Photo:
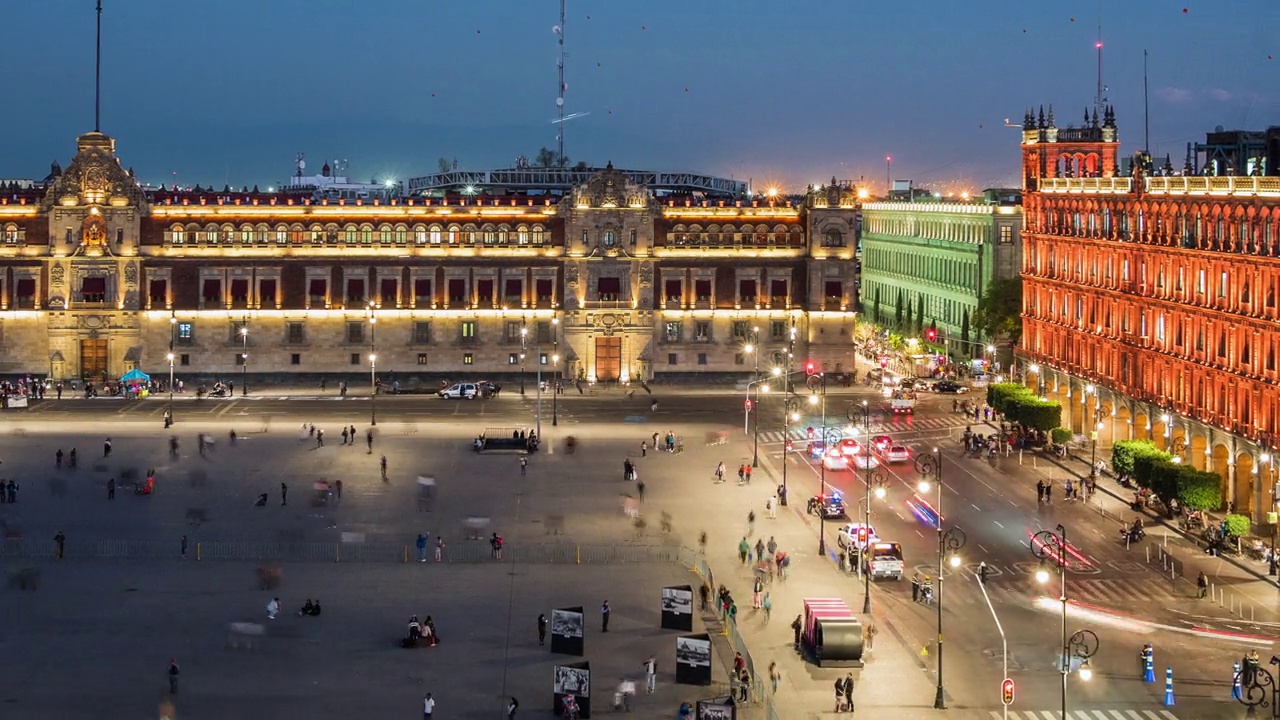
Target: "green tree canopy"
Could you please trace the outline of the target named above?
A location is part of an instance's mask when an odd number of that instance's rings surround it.
[[[998,338],[1006,338],[1014,342],[1019,342],[1021,334],[1022,284],[1020,278],[993,278],[980,300],[972,320],[974,327],[978,332],[980,337],[991,339]]]

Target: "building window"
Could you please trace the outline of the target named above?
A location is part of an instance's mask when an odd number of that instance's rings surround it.
[[[520,341],[522,337],[521,332],[524,326],[521,321],[507,321],[505,324],[505,340],[510,343]]]
[[[670,366],[674,366],[678,364],[677,353],[669,353],[667,356],[667,364]]]
[[[538,359],[538,365],[549,365],[549,356],[545,353],[540,353]]]
[[[787,329],[787,323],[784,321],[772,321],[770,325],[770,334],[772,339],[777,340],[787,339],[788,332]]]
[[[360,360],[361,358],[360,353],[351,353],[349,357],[350,365],[356,366],[360,364]]]
[[[666,322],[664,328],[664,340],[667,342],[679,342],[681,335],[681,323],[676,321],[672,321],[670,322]]]
[[[614,277],[600,277],[597,282],[597,287],[598,299],[602,301],[616,301],[620,299],[621,289],[621,285],[620,278]]]
[[[216,279],[206,279],[202,284],[202,300],[206,303],[218,303],[222,301],[221,281]]]
[[[234,356],[234,360],[233,362],[236,367],[245,365],[246,359],[246,355],[243,353],[236,353]]]
[[[754,304],[757,298],[757,284],[755,280],[739,280],[739,300],[741,303]]]
[[[1219,298],[1225,298],[1227,293],[1228,283],[1228,273],[1224,271],[1220,276],[1219,292],[1218,293]]]
[[[603,233],[602,240],[602,245],[607,248],[611,248],[616,246],[616,236],[615,232],[610,230]]]
[[[474,342],[477,338],[477,325],[475,320],[465,320],[460,323],[460,337],[463,342]]]
[[[416,344],[427,344],[431,343],[431,322],[426,322],[418,321],[413,323],[413,342]]]
[[[428,364],[428,357],[426,353],[417,353],[416,364],[420,366],[424,366]]]
[[[1196,290],[1197,294],[1204,294],[1206,290],[1206,270],[1198,270]]]
[[[290,357],[291,366],[292,365],[296,366],[301,364],[301,353],[292,353]]]
[[[709,342],[711,339],[711,323],[708,321],[696,321],[694,324],[694,338],[695,342]]]
[[[712,280],[695,280],[695,297],[697,302],[708,302],[711,300],[712,288]]]
[[[520,358],[520,353],[510,353],[508,359],[508,364],[513,366],[519,364]]]
[[[178,322],[176,328],[176,338],[178,343],[186,345],[193,344],[193,324],[189,322]]]
[[[746,321],[734,321],[732,325],[732,335],[734,339],[741,340],[747,340],[750,336],[750,323]]]
[[[551,323],[548,321],[538,321],[535,325],[535,332],[536,342],[540,344],[554,342],[552,335]]]
[[[365,323],[361,321],[348,321],[346,325],[345,342],[349,344],[356,344],[364,342],[364,327]]]
[[[1007,225],[1000,227],[999,234],[999,244],[1012,244],[1013,240],[1012,235],[1012,227]],[[1091,215],[1090,220],[1092,226],[1092,217]]]
[[[290,344],[300,344],[305,342],[305,324],[302,322],[288,322],[286,325],[286,342]]]
[[[745,353],[735,353],[734,358],[734,364],[740,366],[745,364]]]
[[[182,366],[190,366],[190,354],[184,354],[179,355],[179,364]]]
[[[472,365],[474,361],[474,357],[472,353],[465,353],[463,356],[463,365]]]
[[[707,354],[703,353],[699,353],[697,356],[697,364],[703,366],[707,365]]]

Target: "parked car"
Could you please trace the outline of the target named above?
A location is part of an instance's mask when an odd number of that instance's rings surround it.
[[[809,499],[807,505],[807,510],[809,514],[819,515],[826,519],[842,519],[847,517],[847,511],[842,499],[838,494],[813,496]]]
[[[477,395],[479,390],[475,383],[455,383],[444,389],[439,392],[440,398],[453,399],[474,399]]]
[[[874,581],[883,578],[891,578],[897,580],[901,580],[905,570],[905,564],[900,544],[893,542],[878,542],[871,544],[869,552],[864,553],[863,568]]]
[[[880,541],[873,526],[858,522],[852,522],[841,526],[837,533],[837,542],[839,547],[846,549],[852,547],[863,548],[868,544],[873,544]],[[863,531],[863,540],[858,541],[859,531]]]

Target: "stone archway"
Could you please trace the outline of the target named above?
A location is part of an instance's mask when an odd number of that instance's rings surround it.
[[[1220,442],[1213,445],[1210,451],[1208,470],[1218,475],[1224,488],[1230,488],[1230,451],[1226,445]],[[1247,497],[1241,498],[1239,488],[1237,487],[1234,496],[1227,498],[1235,503],[1236,512],[1244,512],[1243,508],[1249,507],[1250,501]]]
[[[1166,423],[1158,418],[1152,422],[1150,431],[1152,440],[1157,448],[1167,452],[1171,452],[1169,448],[1171,440],[1171,436],[1167,435],[1168,427]]]
[[[1255,510],[1266,510],[1266,499],[1261,500],[1262,506],[1259,506],[1259,499],[1255,494],[1255,490],[1258,486],[1259,478],[1253,456],[1246,452],[1239,452],[1235,459],[1236,497],[1237,512],[1245,513],[1253,517]]]
[[[1199,470],[1205,470],[1207,456],[1205,451],[1207,447],[1207,441],[1201,433],[1197,433],[1192,436],[1189,446],[1190,460],[1193,467]]]
[[[1133,419],[1128,407],[1124,405],[1120,405],[1116,409],[1111,423],[1113,428],[1112,435],[1112,442],[1124,439],[1135,439]]]
[[[1100,447],[1104,444],[1108,446],[1113,445],[1116,439],[1113,405],[1108,401],[1103,401],[1097,409],[1093,430],[1098,430],[1098,440]]]
[[[1150,440],[1151,436],[1151,430],[1149,426],[1150,421],[1145,411],[1140,409],[1134,417],[1131,426],[1131,434],[1133,439],[1144,440]]]

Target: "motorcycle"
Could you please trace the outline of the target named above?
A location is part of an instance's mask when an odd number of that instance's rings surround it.
[[[1145,530],[1138,528],[1121,527],[1119,531],[1121,539],[1128,544],[1135,544],[1145,537]]]

